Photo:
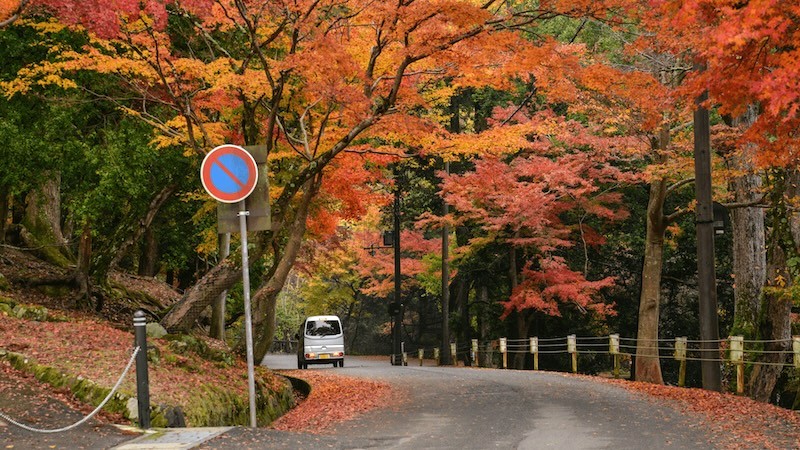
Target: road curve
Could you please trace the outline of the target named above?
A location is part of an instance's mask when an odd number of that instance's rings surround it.
[[[344,369],[318,365],[310,369],[388,382],[404,393],[405,401],[333,426],[326,435],[301,434],[264,429],[238,428],[203,445],[203,449],[278,448],[483,449],[715,449],[697,415],[687,415],[620,387],[556,373],[424,366],[420,367],[413,362],[405,367],[392,366],[386,361],[348,357]],[[295,356],[268,355],[263,363],[273,369],[296,369]]]

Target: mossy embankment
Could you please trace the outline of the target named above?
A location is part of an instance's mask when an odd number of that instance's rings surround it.
[[[0,295],[0,357],[18,370],[33,374],[36,378],[57,388],[68,388],[79,400],[97,406],[108,394],[128,363],[133,350],[133,335],[100,320],[74,315],[53,314],[40,306],[22,305]],[[148,350],[151,409],[151,423],[152,427],[245,425],[249,425],[249,400],[247,390],[247,371],[244,363],[228,351],[222,343],[201,337],[168,335],[161,338],[148,338]],[[264,426],[294,407],[295,401],[291,381],[259,366],[256,371],[256,399],[258,423]],[[132,423],[136,421],[136,384],[135,369],[131,368],[116,394],[109,401],[103,409],[117,413]]]

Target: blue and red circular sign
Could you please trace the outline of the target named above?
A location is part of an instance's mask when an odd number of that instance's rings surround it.
[[[207,154],[201,165],[201,180],[204,187],[209,194],[218,201],[225,203],[235,203],[243,200],[251,194],[255,188],[258,177],[258,171],[256,163],[252,155],[240,146],[226,144],[217,147]]]

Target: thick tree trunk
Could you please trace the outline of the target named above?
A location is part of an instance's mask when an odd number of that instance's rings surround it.
[[[37,254],[44,259],[54,264],[65,268],[70,265],[70,257],[62,231],[61,224],[60,188],[61,180],[60,173],[56,172],[48,175],[45,181],[39,188],[32,191],[26,196],[26,203],[25,216],[22,224],[27,232],[20,233],[26,245],[36,249]]]
[[[759,339],[764,340],[764,353],[757,358],[758,362],[767,363],[755,365],[748,385],[748,393],[753,399],[764,402],[769,401],[783,369],[781,365],[786,361],[787,353],[791,346],[791,316],[792,296],[789,291],[793,283],[793,271],[787,268],[787,260],[791,257],[797,257],[798,251],[796,243],[800,241],[800,217],[792,211],[799,194],[800,173],[793,171],[777,175],[773,187],[773,203],[770,232],[767,251],[767,272],[766,287],[762,295],[760,318],[758,326]]]
[[[758,358],[759,362],[766,363],[766,365],[756,364],[751,375],[748,390],[750,396],[757,401],[768,402],[783,369],[779,364],[784,363],[791,344],[791,330],[790,315],[792,302],[791,297],[780,291],[771,293],[767,292],[763,295],[762,313],[759,325],[759,338],[767,341],[764,345],[764,353]],[[785,279],[788,274],[785,269],[786,257],[781,247],[770,249],[769,267],[767,271],[771,274],[779,274]],[[776,287],[780,281],[775,278],[768,280],[768,286]]]
[[[734,208],[731,213],[733,236],[733,272],[735,281],[734,288],[734,321],[733,334],[741,334],[753,339],[756,335],[761,302],[761,293],[766,280],[765,211],[759,207],[745,207],[743,208]],[[732,179],[730,183],[730,189],[734,194],[736,203],[745,203],[755,201],[762,187],[762,179],[755,171],[753,160],[755,149],[748,146],[738,151],[729,158],[730,167],[734,172],[743,174]],[[747,129],[757,118],[757,108],[750,108],[747,114],[735,120],[732,125]]]
[[[157,268],[158,256],[158,239],[152,227],[148,227],[143,237],[143,241],[142,250],[139,259],[137,273],[139,276],[148,277],[154,277],[158,272]]]
[[[664,238],[666,224],[663,210],[666,193],[666,179],[651,181],[647,213],[646,237],[638,322],[637,345],[635,364],[636,380],[659,384],[663,384],[663,379],[660,364],[658,347],[659,315]]]
[[[733,234],[733,271],[735,279],[734,292],[735,303],[734,312],[734,330],[750,337],[754,336],[760,310],[761,291],[766,279],[766,252],[764,218],[764,210],[758,207],[735,208],[731,211]],[[737,203],[752,201],[753,193],[760,189],[760,177],[751,174],[740,177],[731,182]]]
[[[522,310],[517,313],[516,326],[517,338],[521,340],[527,339],[529,330],[531,315],[530,310]],[[513,357],[513,367],[519,370],[525,369],[525,361],[527,352],[522,351],[519,347],[515,349]]]
[[[306,230],[306,222],[311,201],[316,195],[321,183],[321,177],[317,177],[312,181],[308,182],[289,231],[288,239],[275,269],[267,282],[260,287],[253,297],[253,312],[254,357],[256,361],[261,361],[271,347],[275,332],[276,300],[293,266],[302,245],[302,240]]]
[[[242,279],[241,259],[234,254],[222,261],[208,272],[194,285],[185,291],[183,296],[162,319],[160,323],[170,332],[184,332],[189,331],[205,309],[224,291],[230,289],[234,284]],[[251,265],[263,256],[267,245],[257,243],[253,252],[249,254]]]

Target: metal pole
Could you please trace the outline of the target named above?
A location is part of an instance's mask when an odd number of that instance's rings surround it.
[[[394,240],[394,278],[395,282],[394,297],[397,307],[394,330],[393,341],[393,365],[402,365],[401,356],[402,351],[401,346],[401,331],[403,312],[403,306],[401,300],[401,273],[400,250],[400,193],[398,180],[396,180],[393,217],[394,222],[393,226]]]
[[[441,346],[443,350],[441,361],[442,366],[450,364],[451,355],[449,349],[450,338],[449,323],[449,305],[450,301],[449,288],[449,226],[445,223],[442,230],[442,287],[442,329]],[[443,215],[446,216],[449,212],[449,206],[443,198]],[[449,175],[449,161],[445,161],[445,172]]]
[[[721,391],[721,372],[719,363],[713,360],[719,359],[719,337],[717,303],[715,271],[713,215],[711,168],[709,112],[701,105],[709,96],[705,91],[697,100],[697,107],[694,113],[694,144],[695,184],[697,205],[696,214],[699,314],[701,345],[701,367],[703,389]]]
[[[253,340],[250,295],[249,265],[247,233],[247,217],[249,213],[246,209],[245,201],[241,201],[239,214],[240,222],[241,248],[242,257],[243,291],[245,322],[246,352],[247,362],[249,399],[250,419],[250,426],[254,428],[257,427],[256,412],[256,402],[254,372]]]
[[[138,412],[139,422],[141,429],[148,429],[151,427],[150,422],[150,408],[149,387],[148,366],[147,362],[146,315],[143,310],[139,310],[134,313],[135,346],[140,349],[136,356],[136,377]]]

